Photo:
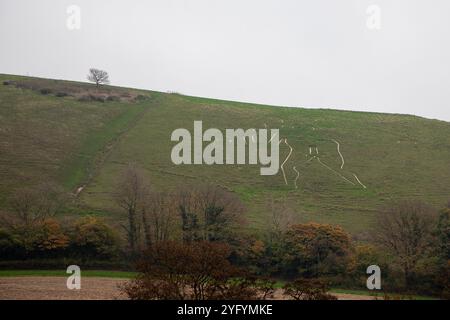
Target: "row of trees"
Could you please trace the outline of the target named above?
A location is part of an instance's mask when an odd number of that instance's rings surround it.
[[[252,276],[249,272],[230,263],[231,248],[226,243],[202,241],[193,242],[181,242],[167,241],[156,244],[147,249],[138,264],[139,276],[122,287],[123,291],[133,300],[260,300],[273,299],[275,292],[275,281],[268,278]],[[326,282],[318,279],[298,279],[286,284],[283,289],[284,296],[297,300],[332,300],[337,298],[327,293],[329,288]]]
[[[120,251],[118,235],[102,220],[94,217],[85,217],[70,223],[62,225],[57,219],[49,218],[29,225],[17,224],[4,228],[0,229],[0,254],[4,260],[37,259],[70,258],[76,259],[81,262],[85,262],[93,259],[97,261],[103,259],[105,260],[118,257]]]
[[[449,298],[449,286],[448,243],[449,229],[448,221],[449,209],[444,209],[434,226],[424,233],[413,227],[409,229],[405,227],[428,218],[424,216],[402,219],[394,219],[396,227],[406,224],[387,244],[381,242],[376,245],[353,243],[349,235],[340,227],[314,223],[294,224],[281,233],[276,241],[259,240],[249,237],[226,243],[214,241],[162,241],[148,248],[140,261],[139,268],[141,275],[127,287],[126,291],[132,299],[184,299],[245,298],[236,294],[240,291],[247,298],[257,299],[267,296],[273,286],[267,278],[283,278],[289,280],[284,289],[284,294],[295,299],[332,299],[327,294],[328,284],[365,288],[367,267],[374,264],[379,265],[382,271],[384,289],[393,292],[434,294],[445,298]],[[390,235],[380,229],[377,235],[384,237]],[[410,247],[414,242],[419,247],[424,246],[425,250]],[[401,214],[400,209],[388,219]],[[408,203],[399,206],[403,208],[414,204]],[[426,237],[433,242],[425,242]],[[236,292],[234,285],[240,287]],[[240,281],[234,282],[237,277]]]
[[[448,208],[439,212],[421,202],[405,201],[392,204],[380,210],[373,230],[364,241],[354,241],[347,232],[338,226],[314,223],[297,224],[293,213],[280,202],[270,201],[267,207],[272,217],[263,233],[259,235],[246,234],[242,229],[244,206],[235,195],[215,186],[200,186],[184,188],[171,193],[154,192],[143,172],[135,166],[131,166],[124,172],[117,198],[119,204],[127,214],[127,231],[129,247],[134,252],[171,240],[188,243],[205,241],[228,244],[232,250],[228,258],[234,264],[242,267],[254,274],[292,279],[298,277],[304,279],[327,278],[341,285],[364,287],[367,277],[366,270],[369,265],[380,265],[386,289],[439,294],[448,290],[450,221]]]
[[[383,210],[379,213],[377,227],[372,238],[376,245],[390,255],[391,268],[399,270],[403,277],[403,284],[406,288],[419,289],[427,283],[443,290],[449,290],[450,254],[450,208],[445,208],[438,212],[431,207],[421,202],[413,201],[403,201]]]
[[[271,200],[267,206],[272,216],[264,233],[257,236],[237,231],[242,229],[244,206],[234,194],[214,186],[199,186],[181,189],[171,193],[154,192],[141,170],[131,165],[124,173],[117,199],[128,216],[127,231],[130,248],[138,252],[155,244],[171,240],[187,243],[204,241],[225,243],[231,247],[230,261],[258,275],[287,278],[328,278],[337,284],[364,287],[367,277],[366,270],[369,265],[378,264],[382,269],[385,286],[391,290],[405,290],[429,293],[444,292],[448,286],[449,209],[442,210],[440,214],[422,202],[406,201],[397,203],[380,210],[374,230],[365,241],[354,241],[347,232],[338,226],[314,223],[297,224],[292,212],[281,203]]]
[[[379,265],[383,274],[383,285],[386,290],[415,293],[438,294],[444,296],[449,296],[450,284],[450,207],[437,211],[421,202],[413,201],[402,201],[390,205],[379,211],[373,230],[362,240],[356,241],[339,226],[313,223],[301,224],[281,224],[273,223],[259,247],[259,253],[253,261],[246,261],[247,264],[256,264],[255,270],[270,270],[271,274],[289,277],[327,277],[341,285],[364,287],[367,277],[366,270],[369,265]],[[273,211],[275,221],[290,221],[279,215],[287,210],[281,209]]]
[[[18,190],[11,200],[11,214],[1,214],[0,243],[0,254],[4,260],[70,258],[82,261],[108,259],[119,256],[120,248],[119,235],[102,219],[89,216],[63,221],[57,218],[57,214],[69,199],[60,188],[53,184],[45,183],[33,188],[25,188]]]
[[[209,185],[184,187],[173,192],[159,192],[154,190],[142,170],[134,165],[130,165],[124,172],[115,197],[118,204],[125,214],[127,222],[124,226],[129,246],[129,251],[135,254],[156,243],[169,240],[180,239],[186,242],[197,241],[229,241],[236,232],[235,228],[242,219],[244,207],[237,196],[220,188]]]
[[[265,229],[257,235],[243,231],[243,215],[245,208],[236,195],[216,186],[191,186],[168,192],[156,191],[140,168],[131,164],[124,172],[114,196],[125,217],[123,226],[127,246],[120,245],[120,236],[101,219],[90,217],[68,220],[57,219],[56,214],[69,200],[62,190],[50,184],[18,190],[11,202],[11,215],[3,215],[0,232],[0,254],[7,259],[69,257],[75,257],[79,260],[106,259],[126,253],[127,261],[141,261],[156,254],[150,250],[158,249],[161,256],[174,257],[183,251],[200,254],[195,248],[213,244],[223,257],[231,265],[246,271],[245,284],[252,284],[252,291],[256,284],[249,280],[249,274],[254,276],[290,279],[301,278],[296,283],[301,287],[306,278],[314,288],[315,279],[320,278],[339,286],[365,287],[367,266],[375,264],[381,267],[384,289],[448,295],[450,274],[450,207],[437,212],[421,202],[399,202],[381,210],[371,236],[362,241],[356,241],[339,226],[315,223],[298,223],[293,213],[282,202],[268,201],[268,211],[272,214]],[[223,279],[236,278],[239,273],[229,271]],[[142,280],[141,284],[150,282]]]

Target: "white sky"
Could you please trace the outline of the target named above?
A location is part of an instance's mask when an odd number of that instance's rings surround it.
[[[0,73],[7,73],[85,81],[88,68],[95,67],[109,71],[112,84],[164,91],[175,91],[190,95],[280,105],[413,114],[450,121],[450,1],[446,0],[246,0],[84,0],[0,0]],[[378,5],[381,10],[381,30],[370,30],[366,25],[368,5]],[[69,5],[78,5],[81,10],[81,30],[69,30],[66,25],[68,15],[66,11]]]

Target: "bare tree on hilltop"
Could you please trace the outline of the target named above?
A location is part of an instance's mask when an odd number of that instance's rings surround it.
[[[110,82],[108,73],[105,71],[93,68],[91,68],[90,70],[89,68],[89,73],[87,77],[88,80],[95,83],[97,88],[102,84],[109,84]]]

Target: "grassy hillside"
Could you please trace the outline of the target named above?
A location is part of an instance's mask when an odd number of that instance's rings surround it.
[[[227,188],[237,193],[247,205],[250,228],[260,228],[269,217],[267,205],[271,197],[283,203],[292,210],[300,221],[315,221],[339,224],[355,234],[370,227],[376,208],[390,200],[411,198],[424,200],[440,208],[450,197],[450,123],[412,116],[264,106],[113,87],[104,87],[106,94],[123,97],[104,102],[79,99],[86,92],[95,92],[95,87],[86,84],[0,75],[0,182],[1,204],[4,208],[13,189],[25,184],[32,184],[44,179],[56,180],[72,192],[81,186],[85,186],[79,200],[83,210],[109,214],[113,220],[117,211],[112,195],[120,173],[126,164],[133,161],[145,168],[157,189],[171,189],[183,183],[208,181]],[[259,166],[174,166],[170,158],[171,147],[170,135],[175,128],[193,129],[193,120],[203,120],[203,128],[279,128],[281,138],[286,138],[293,150],[284,167],[288,185],[284,182],[282,171],[276,176],[259,176]],[[291,149],[283,142],[280,147],[280,162],[284,161]],[[1,85],[6,79],[29,85]],[[58,90],[71,91],[68,97],[56,97]],[[38,88],[50,88],[51,94],[42,94]],[[309,148],[314,145],[311,155]]]

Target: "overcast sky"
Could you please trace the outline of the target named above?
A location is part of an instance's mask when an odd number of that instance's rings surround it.
[[[0,73],[7,73],[85,81],[89,67],[97,67],[109,72],[113,84],[162,91],[176,91],[184,94],[278,105],[416,114],[422,116],[450,121],[450,1],[446,0],[307,0],[126,0],[121,1],[103,0],[70,1],[60,0],[0,0]],[[72,29],[77,24],[72,11],[68,15],[67,8],[71,5],[77,5],[81,11],[80,29]]]

